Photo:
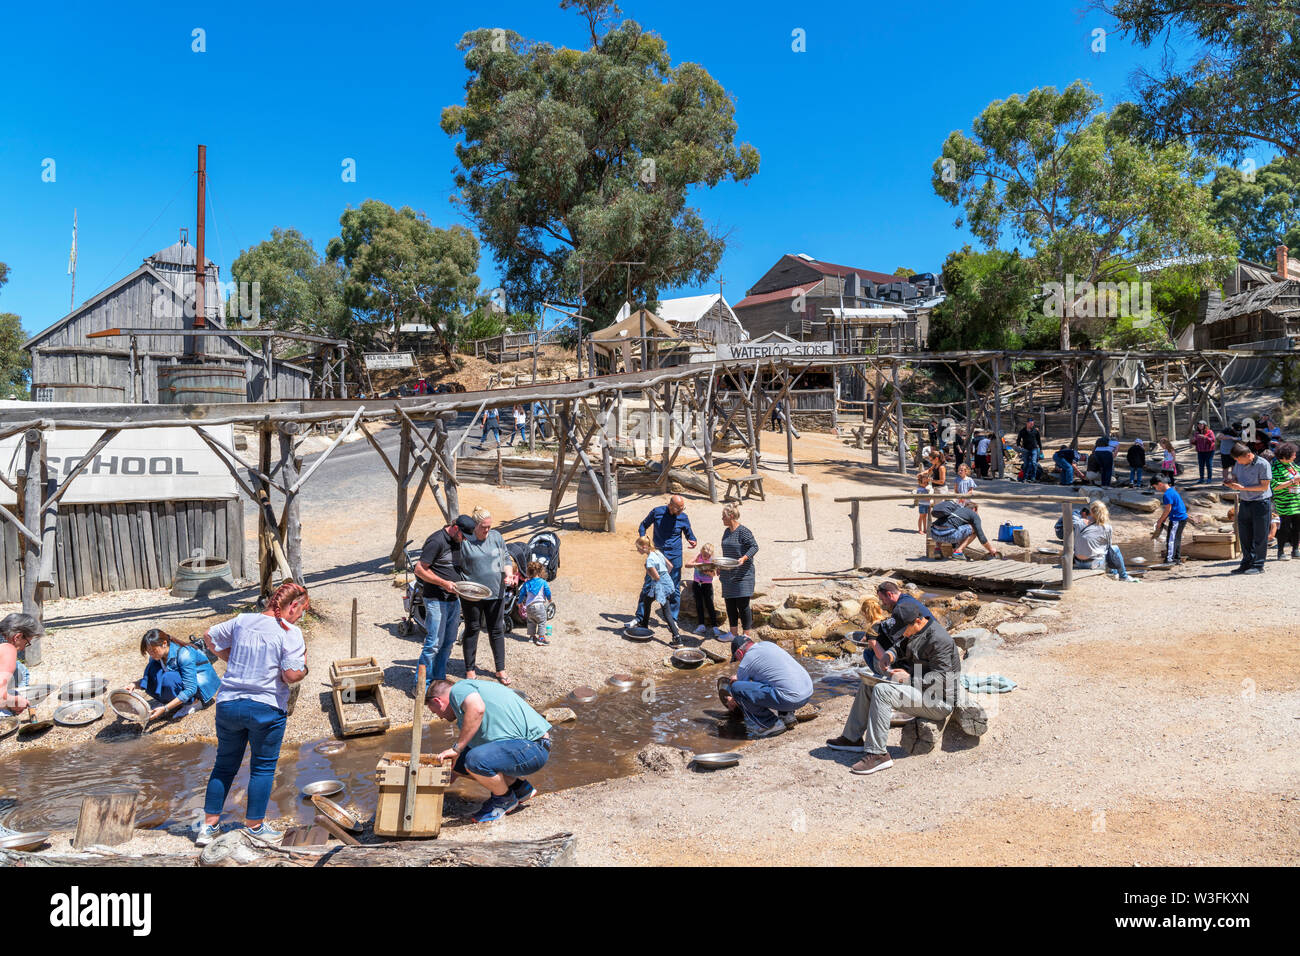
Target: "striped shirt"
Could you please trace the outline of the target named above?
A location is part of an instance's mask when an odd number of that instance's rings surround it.
[[[1294,461],[1286,462],[1275,458],[1272,465],[1271,487],[1273,492],[1274,508],[1278,515],[1291,515],[1300,514],[1300,490],[1295,487],[1287,488],[1279,488],[1279,484],[1290,481],[1300,476],[1300,467]]]

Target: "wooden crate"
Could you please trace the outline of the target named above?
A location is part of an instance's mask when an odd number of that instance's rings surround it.
[[[1191,543],[1184,543],[1181,549],[1182,554],[1189,558],[1208,560],[1226,560],[1239,558],[1241,554],[1237,542],[1236,535],[1232,533],[1197,533],[1192,535]]]
[[[953,550],[953,545],[946,543],[941,543],[932,538],[927,535],[926,540],[926,557],[930,559],[937,559],[941,558],[946,559],[950,558]]]
[[[389,752],[383,755],[376,767],[376,781],[379,787],[378,805],[372,831],[377,835],[395,837],[438,837],[441,828],[444,793],[450,782],[450,766],[439,762],[435,755],[420,755],[416,781],[415,808],[411,827],[407,830],[404,818],[405,813],[410,754]]]
[[[331,684],[336,690],[350,685],[356,689],[379,687],[383,682],[384,672],[376,658],[372,656],[338,660],[331,663],[329,673]]]
[[[377,717],[359,717],[348,714],[346,706],[355,702],[343,700],[343,696],[349,689],[336,684],[332,691],[332,697],[342,736],[353,736],[380,733],[388,730],[391,722],[387,714],[382,691],[378,686],[366,688],[352,688],[356,698],[355,704],[371,700],[379,712]]]

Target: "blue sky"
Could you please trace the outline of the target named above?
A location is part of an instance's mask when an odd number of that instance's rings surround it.
[[[10,282],[0,293],[0,311],[17,312],[31,333],[65,315],[69,302],[68,251],[74,206],[79,217],[78,303],[115,282],[194,224],[195,146],[207,143],[209,172],[208,252],[226,278],[238,252],[268,237],[273,227],[298,227],[323,250],[345,208],[370,197],[423,210],[439,226],[462,221],[452,205],[453,142],[437,127],[441,107],[461,101],[466,72],[455,42],[469,29],[501,26],[560,46],[583,43],[583,24],[550,0],[483,5],[315,3],[299,5],[233,2],[205,7],[95,3],[10,5],[0,37],[0,260],[11,266]],[[953,227],[954,211],[931,193],[930,168],[947,133],[968,124],[989,101],[1041,86],[1086,79],[1110,106],[1125,98],[1133,67],[1154,57],[1110,36],[1105,53],[1092,52],[1092,29],[1107,26],[1079,0],[932,1],[924,4],[827,2],[749,4],[624,0],[623,13],[665,37],[674,62],[699,61],[734,95],[740,139],[758,147],[761,170],[749,183],[702,191],[694,198],[705,219],[730,235],[721,270],[732,303],[784,252],[805,252],[830,261],[889,272],[898,266],[937,271],[947,253],[970,238]],[[485,290],[495,285],[495,266],[485,250],[481,271]],[[340,175],[343,158],[356,159],[357,182],[345,184]],[[206,53],[191,52],[193,29],[206,30]],[[806,53],[791,50],[795,29],[806,31]],[[54,159],[54,182],[41,181],[44,160]]]

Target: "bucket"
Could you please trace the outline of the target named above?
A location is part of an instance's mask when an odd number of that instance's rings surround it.
[[[580,475],[577,493],[577,510],[579,526],[585,530],[604,532],[607,528],[607,513],[589,473],[584,469]],[[617,473],[611,469],[611,492],[608,496],[616,518],[618,503]]]
[[[228,560],[214,558],[191,558],[179,563],[170,593],[172,596],[185,598],[194,597],[205,597],[211,594],[237,590]]]

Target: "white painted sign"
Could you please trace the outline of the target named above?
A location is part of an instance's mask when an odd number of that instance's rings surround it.
[[[224,464],[190,427],[160,427],[119,431],[71,483],[61,502],[71,504],[95,504],[147,501],[232,499],[238,496],[237,486]],[[60,483],[75,468],[102,433],[99,429],[47,430],[48,476]],[[24,462],[24,438],[21,434],[0,440],[0,468],[12,483]],[[233,426],[229,425],[205,426],[204,431],[228,447],[233,447]],[[11,489],[0,484],[0,505],[16,505],[16,495]]]
[[[720,343],[717,347],[717,359],[722,360],[740,360],[778,357],[833,356],[835,352],[833,342],[793,342],[771,341],[773,342]]]
[[[413,368],[414,364],[414,356],[412,351],[399,352],[364,353],[365,367],[370,370]]]

